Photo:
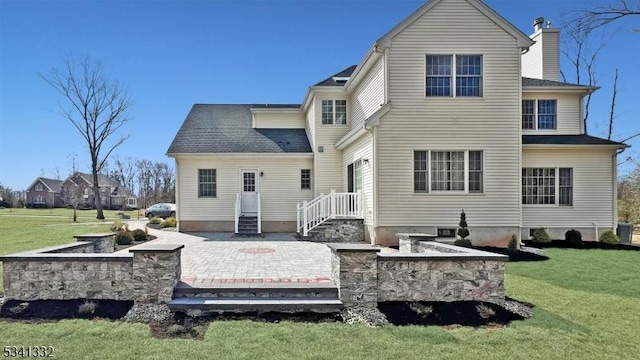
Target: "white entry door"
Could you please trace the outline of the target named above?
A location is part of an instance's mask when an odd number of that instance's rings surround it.
[[[257,202],[258,185],[257,170],[241,170],[241,214],[257,214]]]

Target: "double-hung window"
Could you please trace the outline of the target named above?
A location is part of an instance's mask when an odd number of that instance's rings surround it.
[[[529,205],[548,205],[573,206],[573,173],[571,168],[522,168],[522,204]]]
[[[301,189],[311,189],[311,170],[309,169],[301,169]]]
[[[483,85],[483,72],[482,55],[426,55],[426,97],[481,97]],[[455,91],[451,90],[455,85]]]
[[[346,124],[347,111],[347,107],[346,100],[321,100],[321,110],[322,124],[327,125],[335,124],[342,125]]]
[[[541,129],[543,130],[556,129],[557,123],[557,100],[547,99],[549,100],[522,100],[522,128],[533,130]]]
[[[483,193],[483,151],[424,151],[414,151],[414,192],[450,192]]]
[[[217,197],[217,188],[216,169],[198,169],[198,197]]]

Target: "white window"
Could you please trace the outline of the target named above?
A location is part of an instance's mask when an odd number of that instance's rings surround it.
[[[452,192],[483,193],[483,151],[422,151],[414,151],[414,192]]]
[[[321,107],[322,124],[327,125],[335,124],[342,125],[346,124],[347,110],[347,105],[346,100],[322,100]]]
[[[561,206],[573,206],[573,195],[572,172],[572,168],[522,168],[522,204],[531,205],[553,205],[558,204]]]
[[[426,97],[483,97],[483,64],[482,55],[426,55]],[[455,93],[451,90],[455,85]],[[455,78],[455,84],[453,82]]]
[[[542,99],[538,100],[522,100],[522,128],[534,130],[541,129],[547,130],[552,129],[556,129],[557,123],[557,100],[549,99],[545,100]]]
[[[311,189],[311,170],[309,169],[301,169],[301,189]]]
[[[35,191],[42,191],[43,189],[43,187],[41,183],[37,183],[35,186]]]
[[[216,197],[217,193],[217,178],[216,169],[198,169],[198,197]]]

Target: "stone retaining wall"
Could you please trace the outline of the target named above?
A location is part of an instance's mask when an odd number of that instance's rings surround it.
[[[466,300],[500,302],[504,301],[504,263],[508,260],[507,256],[428,241],[420,243],[418,247],[429,251],[418,253],[378,253],[381,249],[369,245],[361,244],[328,244],[332,251],[332,277],[338,286],[340,299],[344,304],[358,304],[371,305],[381,301],[462,301]]]
[[[74,236],[78,241],[85,242],[89,242],[93,244],[93,253],[113,253],[115,249],[115,233],[102,233],[98,234],[88,234],[78,235]]]
[[[4,297],[8,300],[29,300],[106,299],[165,303],[171,300],[171,294],[180,277],[180,255],[183,245],[147,244],[130,249],[130,254],[96,254],[87,252],[94,249],[95,242],[79,242],[73,244],[2,256],[4,283]]]
[[[309,232],[308,241],[336,243],[343,242],[350,243],[365,242],[364,226],[364,219],[333,219],[328,222],[321,225]]]

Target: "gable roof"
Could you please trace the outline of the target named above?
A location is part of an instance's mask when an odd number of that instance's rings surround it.
[[[523,145],[603,145],[616,146],[621,148],[628,147],[626,144],[596,137],[584,134],[579,135],[522,135],[522,141]]]
[[[353,73],[357,66],[358,65],[353,65],[323,80],[315,84],[314,86],[344,86],[345,82],[344,81],[340,82],[336,81],[335,78],[339,78],[350,77],[352,73]]]
[[[30,189],[37,183],[40,182],[51,191],[54,192],[60,192],[63,181],[62,180],[46,178],[43,177],[39,177],[27,188]]]
[[[487,5],[482,0],[466,0],[469,4],[477,9],[481,13],[487,17],[517,40],[517,43],[520,48],[528,48],[534,43],[529,37],[503,17]],[[391,39],[401,32],[439,3],[447,0],[430,0],[415,11],[375,42],[378,45],[384,47],[389,47]]]
[[[98,186],[101,187],[117,187],[120,185],[119,184],[116,180],[102,174],[98,174]],[[79,172],[77,172],[73,175],[76,175],[86,182],[91,186],[93,185],[93,178],[92,174],[83,173]]]
[[[264,105],[242,104],[196,104],[192,108],[167,151],[167,154],[243,153],[311,153],[312,151],[305,129],[253,128],[251,108],[285,108],[300,107],[300,105],[289,104],[279,105],[268,104]]]

